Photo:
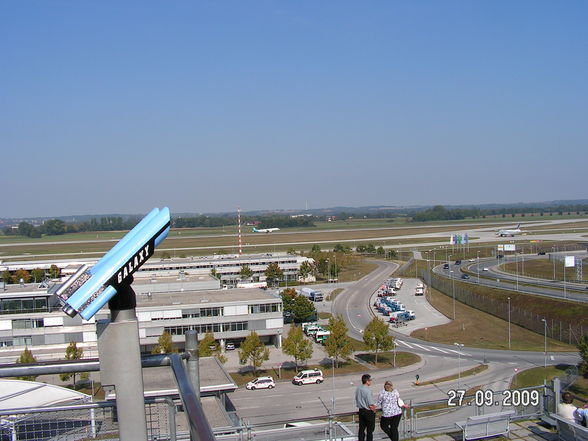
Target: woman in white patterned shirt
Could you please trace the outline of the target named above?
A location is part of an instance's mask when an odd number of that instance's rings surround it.
[[[395,389],[390,381],[385,381],[384,388],[379,394],[377,402],[377,406],[382,409],[382,415],[380,421],[380,427],[389,437],[393,441],[398,441],[399,437],[398,432],[398,428],[402,414],[402,408],[410,408],[400,398],[397,390]]]

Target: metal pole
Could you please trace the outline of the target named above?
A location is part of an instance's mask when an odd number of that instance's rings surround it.
[[[144,398],[144,389],[141,362],[138,322],[135,311],[136,303],[135,293],[129,285],[124,285],[117,288],[118,294],[109,301],[109,305],[111,316],[111,323],[98,323],[98,347],[100,358],[100,375],[103,386],[107,388],[113,388],[116,393],[117,412],[119,428],[119,441],[126,441],[147,440],[147,431]]]
[[[461,351],[464,345],[465,344],[460,344],[456,342],[456,343],[453,344],[458,347],[458,372],[457,389],[461,388],[460,387],[461,366]]]
[[[332,358],[332,404],[333,412],[331,413],[335,414],[335,360],[336,359]]]
[[[479,258],[479,250],[477,253],[477,283],[480,284],[480,275]]]
[[[547,357],[547,322],[545,318],[541,319],[544,323],[544,369],[546,369]]]
[[[200,392],[199,369],[198,339],[197,330],[188,330],[185,334],[185,351],[188,355],[187,364],[188,375],[194,389],[194,392],[198,400],[200,400]]]
[[[508,343],[509,351],[511,348],[511,299],[512,298],[508,297]]]

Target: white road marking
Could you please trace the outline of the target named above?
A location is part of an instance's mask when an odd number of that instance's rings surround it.
[[[412,343],[416,346],[426,351],[430,352],[431,350],[426,347],[420,345],[415,343]]]
[[[448,352],[446,352],[446,351],[436,347],[430,347],[433,349],[439,351],[443,353],[448,354]]]
[[[413,349],[413,347],[409,344],[403,341],[397,340],[397,343],[403,344],[404,345],[411,349]]]

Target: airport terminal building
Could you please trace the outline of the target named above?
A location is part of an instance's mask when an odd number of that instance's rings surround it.
[[[143,352],[150,352],[164,331],[168,331],[179,346],[184,340],[186,330],[197,330],[201,339],[206,332],[212,332],[223,348],[228,341],[238,344],[254,330],[266,344],[281,346],[283,322],[282,300],[276,290],[249,288],[221,289],[225,281],[235,280],[242,264],[247,264],[255,272],[260,275],[262,266],[278,260],[281,269],[291,268],[289,272],[294,278],[302,260],[296,260],[301,256],[266,255],[248,259],[244,255],[238,258],[198,259],[183,259],[148,263],[136,273],[133,285],[137,298],[136,314],[139,322],[140,344]],[[61,306],[46,287],[35,284],[5,285],[0,291],[0,363],[13,363],[27,346],[38,360],[64,359],[65,347],[72,341],[83,349],[86,357],[97,356],[96,321],[109,319],[109,309],[102,309],[92,320],[84,321],[78,316],[71,318],[61,311]],[[226,277],[220,280],[210,275],[211,265]]]

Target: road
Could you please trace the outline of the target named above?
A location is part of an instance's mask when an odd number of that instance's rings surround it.
[[[460,265],[456,265],[453,261],[449,263],[449,268],[444,269],[442,265],[434,266],[433,271],[434,273],[451,279],[452,278],[464,283],[478,284],[478,273],[480,274],[479,283],[481,285],[514,291],[518,292],[560,299],[565,299],[584,303],[588,303],[588,291],[585,284],[567,283],[565,291],[563,282],[556,282],[528,277],[518,276],[498,270],[496,267],[507,262],[514,262],[514,258],[504,258],[498,265],[495,258],[480,259],[479,263],[468,264],[462,263],[467,269],[470,275],[470,279],[465,280],[461,278],[464,273]],[[525,259],[542,256],[532,256],[526,255]],[[483,270],[487,267],[487,271]]]

